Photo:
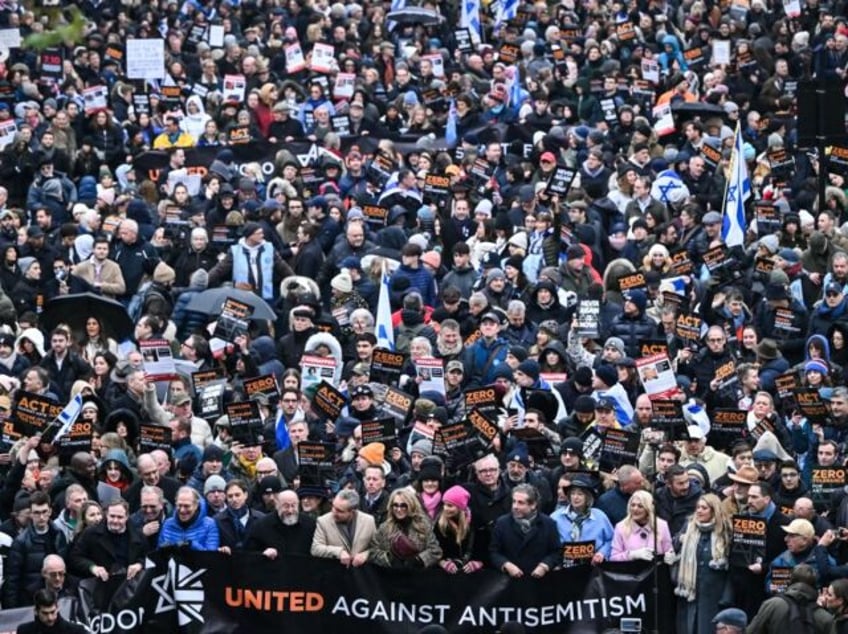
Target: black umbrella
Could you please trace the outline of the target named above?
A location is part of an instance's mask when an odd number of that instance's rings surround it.
[[[118,301],[89,292],[87,293],[72,294],[56,297],[48,302],[40,319],[44,329],[49,331],[61,324],[67,324],[75,332],[84,333],[87,319],[95,316],[100,322],[105,335],[110,336],[119,341],[130,338],[134,332],[134,325],[127,312],[126,308]]]
[[[277,316],[271,306],[256,294],[248,291],[232,288],[215,288],[201,292],[193,297],[186,308],[187,310],[210,315],[216,315],[220,313],[226,299],[231,298],[254,308],[250,319],[259,320],[276,320]]]
[[[389,13],[386,17],[387,20],[393,22],[398,25],[413,25],[432,26],[442,24],[446,18],[436,11],[419,7],[407,7]]]
[[[699,117],[703,119],[718,117],[726,120],[726,112],[722,106],[701,102],[679,102],[671,104],[671,110],[673,115],[680,120],[685,120],[688,118]]]

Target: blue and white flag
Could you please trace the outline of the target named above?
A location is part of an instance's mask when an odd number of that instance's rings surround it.
[[[461,0],[462,4],[461,9],[461,13],[459,26],[470,30],[472,40],[475,44],[479,44],[482,40],[481,36],[480,5],[480,0]]]
[[[447,145],[449,148],[453,148],[457,145],[458,139],[457,123],[458,117],[455,100],[451,98],[446,127],[446,132],[445,136]]]
[[[281,409],[276,423],[275,436],[276,446],[277,450],[283,450],[289,447],[291,444],[290,438],[287,427],[287,422],[284,417]]]
[[[675,204],[689,197],[689,191],[678,173],[672,169],[667,169],[660,173],[652,184],[650,195],[665,205]]]
[[[389,277],[386,262],[384,261],[381,275],[376,322],[376,329],[377,347],[394,351],[394,335],[392,323],[391,307],[389,289]]]
[[[726,188],[723,211],[722,239],[727,247],[743,246],[746,232],[745,201],[751,196],[751,184],[744,158],[742,137],[739,123],[737,122],[731,159],[730,174]]]
[[[406,0],[392,0],[391,5],[390,12],[397,11],[406,7]]]
[[[519,0],[500,0],[499,3],[498,10],[494,27],[494,31],[497,33],[503,24],[516,17],[518,10]]]
[[[56,420],[61,426],[52,442],[55,442],[69,431],[81,412],[83,403],[83,399],[82,394],[79,394],[71,400],[59,414]]]

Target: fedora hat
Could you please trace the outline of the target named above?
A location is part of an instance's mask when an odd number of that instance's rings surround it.
[[[781,355],[776,341],[769,338],[764,338],[758,345],[756,349],[757,356],[763,359],[768,360],[776,359]]]

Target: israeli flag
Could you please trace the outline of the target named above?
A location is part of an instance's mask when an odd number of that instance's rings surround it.
[[[376,319],[376,329],[377,347],[394,351],[394,335],[392,323],[391,308],[389,289],[389,278],[385,261],[384,260],[382,270],[378,301],[378,305]]]
[[[480,8],[480,0],[461,0],[462,4],[461,6],[460,27],[470,29],[471,37],[475,44],[479,44],[482,40],[481,33]]]
[[[744,158],[742,137],[740,131],[740,126],[737,122],[731,159],[730,177],[726,188],[723,212],[722,239],[727,247],[743,246],[746,232],[746,223],[744,203],[751,195],[751,184]]]
[[[671,204],[674,205],[690,196],[688,188],[683,182],[678,173],[672,169],[667,169],[659,174],[652,185],[651,190],[651,196],[658,200],[665,205]]]
[[[500,0],[494,28],[495,32],[498,32],[502,25],[511,19],[515,18],[518,12],[519,0]]]
[[[446,143],[449,148],[453,148],[457,145],[458,139],[457,121],[458,117],[455,100],[451,98],[446,127]]]
[[[72,399],[59,414],[56,420],[61,426],[53,441],[55,442],[69,431],[81,412],[83,403],[83,398],[81,393]]]

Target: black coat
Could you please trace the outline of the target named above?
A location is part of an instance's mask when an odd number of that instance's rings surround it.
[[[641,357],[640,348],[642,341],[656,338],[657,331],[656,322],[644,314],[636,317],[627,316],[622,312],[615,317],[610,325],[607,337],[615,336],[621,338],[625,345],[627,356],[634,359]]]
[[[478,483],[464,485],[471,494],[469,505],[472,521],[472,528],[474,532],[474,544],[472,554],[472,559],[489,562],[489,548],[493,528],[497,519],[511,510],[511,501],[510,490],[501,480],[496,490],[492,491]]]
[[[500,569],[508,562],[515,564],[526,574],[530,574],[540,563],[546,563],[550,570],[561,563],[562,553],[557,525],[551,518],[541,513],[537,514],[528,533],[523,533],[510,513],[499,518],[495,523],[490,546],[490,558],[493,567]]]
[[[55,528],[51,522],[45,535],[37,535],[31,527],[27,528],[15,539],[9,552],[4,571],[5,581],[2,589],[3,599],[2,604],[5,609],[31,605],[33,593],[43,586],[41,571],[44,558],[48,555],[55,554],[66,557],[67,544],[64,534]]]
[[[298,523],[293,526],[284,525],[278,513],[272,512],[256,521],[250,529],[245,544],[245,551],[262,552],[269,547],[277,550],[279,556],[294,554],[299,555],[310,555],[311,547],[316,524],[314,519],[302,513],[300,514]]]
[[[65,402],[69,399],[72,386],[75,381],[87,379],[93,370],[90,365],[76,353],[68,351],[60,369],[57,364],[54,355],[51,351],[42,359],[40,366],[48,372],[51,380],[58,390],[58,394]]]
[[[17,629],[17,634],[85,634],[89,631],[84,627],[77,624],[68,622],[60,616],[54,626],[48,628],[36,620],[30,623],[20,625]]]
[[[136,479],[128,488],[123,491],[122,496],[130,506],[130,514],[134,513],[140,509],[140,496],[141,490],[145,485],[141,479]],[[162,476],[157,485],[163,492],[165,499],[172,504],[175,504],[176,495],[181,485],[179,481],[168,476]]]
[[[69,556],[68,568],[70,573],[80,578],[87,578],[92,576],[90,570],[93,565],[101,566],[111,573],[115,569],[123,566],[120,562],[125,561],[127,566],[138,563],[143,564],[145,555],[147,551],[147,544],[143,535],[132,523],[128,522],[126,531],[127,539],[127,552],[122,556],[116,555],[114,539],[108,532],[105,519],[101,523],[87,528],[76,541]]]
[[[226,510],[217,513],[214,518],[219,532],[219,542],[220,546],[226,546],[235,551],[244,549],[244,540],[256,523],[266,515],[254,509],[248,509],[247,522],[245,528],[245,537],[240,538],[233,523],[232,519],[228,514]]]

